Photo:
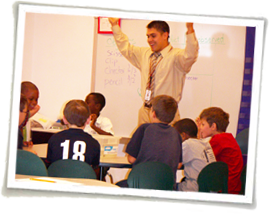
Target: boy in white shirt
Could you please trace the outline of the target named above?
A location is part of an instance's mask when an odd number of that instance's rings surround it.
[[[181,181],[183,182],[177,184],[177,191],[193,191],[197,192],[199,188],[197,181],[198,176],[201,170],[208,164],[216,161],[215,156],[209,142],[209,138],[201,139],[197,139],[198,128],[194,121],[190,119],[186,118],[178,121],[173,125],[177,130],[180,134],[182,138],[182,142],[183,161],[185,178]]]
[[[105,98],[102,94],[93,92],[86,96],[85,101],[88,105],[91,113],[91,122],[85,127],[84,131],[90,134],[110,135],[114,135],[113,128],[113,126],[110,120],[106,117],[101,116],[100,113],[103,108],[104,108],[105,104],[106,103]]]

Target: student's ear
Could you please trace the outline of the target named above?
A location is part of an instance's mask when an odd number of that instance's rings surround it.
[[[189,138],[188,134],[187,134],[184,132],[183,132],[180,134],[182,138],[182,141],[184,141],[188,139]]]
[[[64,115],[63,117],[63,121],[65,125],[68,125],[69,124],[66,118],[65,117]]]
[[[86,121],[85,125],[89,124],[91,120],[91,114]]]
[[[217,127],[216,123],[213,123],[211,127],[213,131],[217,131]]]
[[[151,119],[153,119],[157,118],[156,115],[155,111],[152,109],[151,110]]]

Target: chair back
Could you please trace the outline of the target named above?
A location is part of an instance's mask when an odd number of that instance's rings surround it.
[[[63,160],[58,160],[52,163],[48,168],[48,176],[53,177],[73,178],[81,178],[92,179],[96,179],[97,177],[95,172],[91,166],[85,162],[79,161],[80,160],[65,159],[61,159]]]
[[[172,171],[170,167],[167,165],[163,163],[157,162],[146,162],[138,164],[132,168],[132,170],[129,175],[127,181],[129,187],[132,188],[150,189],[163,190],[173,190],[174,182],[174,176]]]
[[[240,180],[241,178],[241,189],[240,194],[243,195],[245,194],[245,190],[246,176],[246,169],[247,165],[246,164],[243,168],[243,171],[242,169]]]
[[[203,168],[199,174],[197,180],[199,187],[199,192],[203,192],[228,193],[228,167],[226,163],[222,162],[212,162]]]
[[[48,174],[47,169],[43,161],[36,155],[28,151],[18,149],[17,151],[16,168],[16,174],[28,175],[41,176],[47,176]]]
[[[243,155],[247,155],[248,150],[248,146],[249,132],[249,128],[247,128],[243,130],[236,135],[236,138],[235,138],[240,148]]]

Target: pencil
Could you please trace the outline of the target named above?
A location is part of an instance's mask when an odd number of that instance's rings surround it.
[[[30,180],[38,181],[45,182],[55,183],[55,181],[53,181],[42,179],[34,178],[30,178]]]

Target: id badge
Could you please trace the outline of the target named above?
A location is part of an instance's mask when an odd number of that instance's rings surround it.
[[[149,101],[151,97],[151,90],[148,90],[147,88],[145,95],[145,101]]]

